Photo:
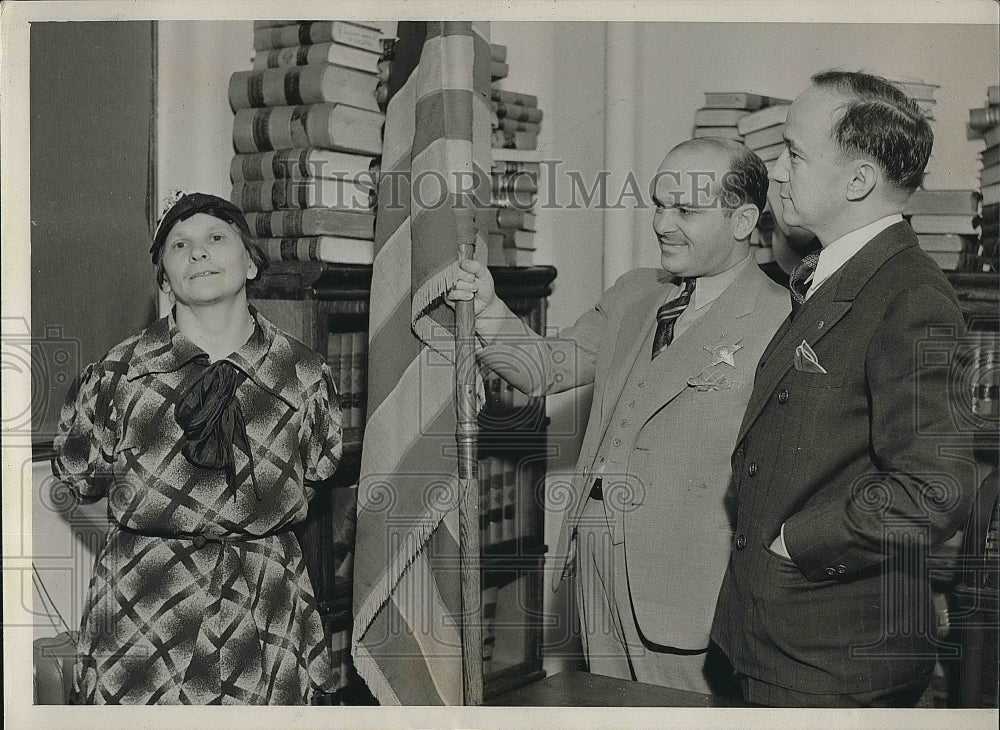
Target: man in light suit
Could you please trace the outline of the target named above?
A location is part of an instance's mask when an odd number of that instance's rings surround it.
[[[759,158],[739,143],[717,139],[688,140],[670,151],[656,173],[653,227],[660,247],[662,269],[638,269],[623,275],[575,324],[555,338],[541,338],[527,330],[496,296],[486,267],[467,261],[450,296],[454,300],[475,298],[477,334],[487,343],[479,359],[522,391],[534,395],[558,392],[593,382],[595,388],[589,420],[572,486],[573,504],[566,516],[556,560],[568,555],[566,574],[578,568],[578,602],[586,656],[592,672],[699,692],[722,691],[726,665],[720,665],[719,677],[708,654],[711,617],[730,549],[732,530],[726,502],[731,482],[729,455],[752,388],[755,367],[762,350],[789,310],[787,294],[759,270],[749,248],[750,235],[766,202],[766,170]]]
[[[934,139],[918,105],[884,80],[861,73],[825,72],[791,104],[785,127],[786,148],[771,174],[781,196],[783,222],[813,231],[823,248],[807,257],[791,276],[793,312],[764,351],[732,461],[737,490],[737,521],[733,552],[720,595],[712,634],[741,676],[746,701],[781,706],[913,706],[928,683],[935,653],[928,561],[966,520],[976,483],[970,443],[953,418],[948,362],[963,334],[963,319],[948,280],[918,245],[914,233],[900,215],[911,192],[918,186]],[[932,357],[923,346],[934,343]]]

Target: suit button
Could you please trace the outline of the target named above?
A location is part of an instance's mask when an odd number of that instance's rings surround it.
[[[836,566],[836,572],[839,574],[844,574],[848,571],[845,565],[840,564]]]
[[[628,425],[628,423],[627,419],[621,419],[619,423],[620,426],[624,428]]]
[[[637,386],[640,388],[644,388],[645,386],[645,381],[638,381]]]
[[[612,442],[613,446],[618,447],[622,444],[621,439],[617,438],[614,438]]]
[[[755,462],[751,462],[748,468],[748,476],[753,477],[758,473],[758,466]]]
[[[789,394],[787,390],[783,389],[779,393],[777,397],[778,402],[783,404],[787,402],[789,397]]]
[[[831,566],[826,568],[825,571],[829,576],[833,576],[837,575],[837,570],[836,568]]]
[[[635,399],[628,402],[628,407],[632,408],[635,407],[636,403]]]
[[[735,544],[737,550],[742,550],[746,547],[747,541],[746,536],[741,534],[736,539]]]

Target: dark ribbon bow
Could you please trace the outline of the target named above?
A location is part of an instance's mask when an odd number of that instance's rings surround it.
[[[248,376],[228,361],[222,360],[206,365],[206,357],[196,359],[196,363],[205,365],[203,372],[187,387],[175,408],[175,420],[183,430],[186,441],[182,448],[183,455],[192,465],[212,469],[225,469],[227,482],[235,501],[236,491],[240,485],[236,480],[235,447],[243,452],[249,460],[252,486],[257,500],[261,499],[256,482],[254,460],[246,432],[246,424],[235,392]]]

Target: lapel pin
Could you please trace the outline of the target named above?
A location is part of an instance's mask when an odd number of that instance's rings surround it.
[[[714,359],[710,366],[718,365],[724,363],[734,368],[736,367],[734,356],[743,346],[741,341],[731,345],[722,343],[712,348],[702,347],[713,355]]]

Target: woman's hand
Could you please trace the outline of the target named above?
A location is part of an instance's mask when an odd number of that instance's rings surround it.
[[[474,312],[477,317],[497,301],[493,278],[486,266],[475,260],[461,260],[454,265],[456,272],[456,280],[453,286],[445,295],[445,300],[448,305],[453,307],[456,302],[473,300],[474,304]]]

